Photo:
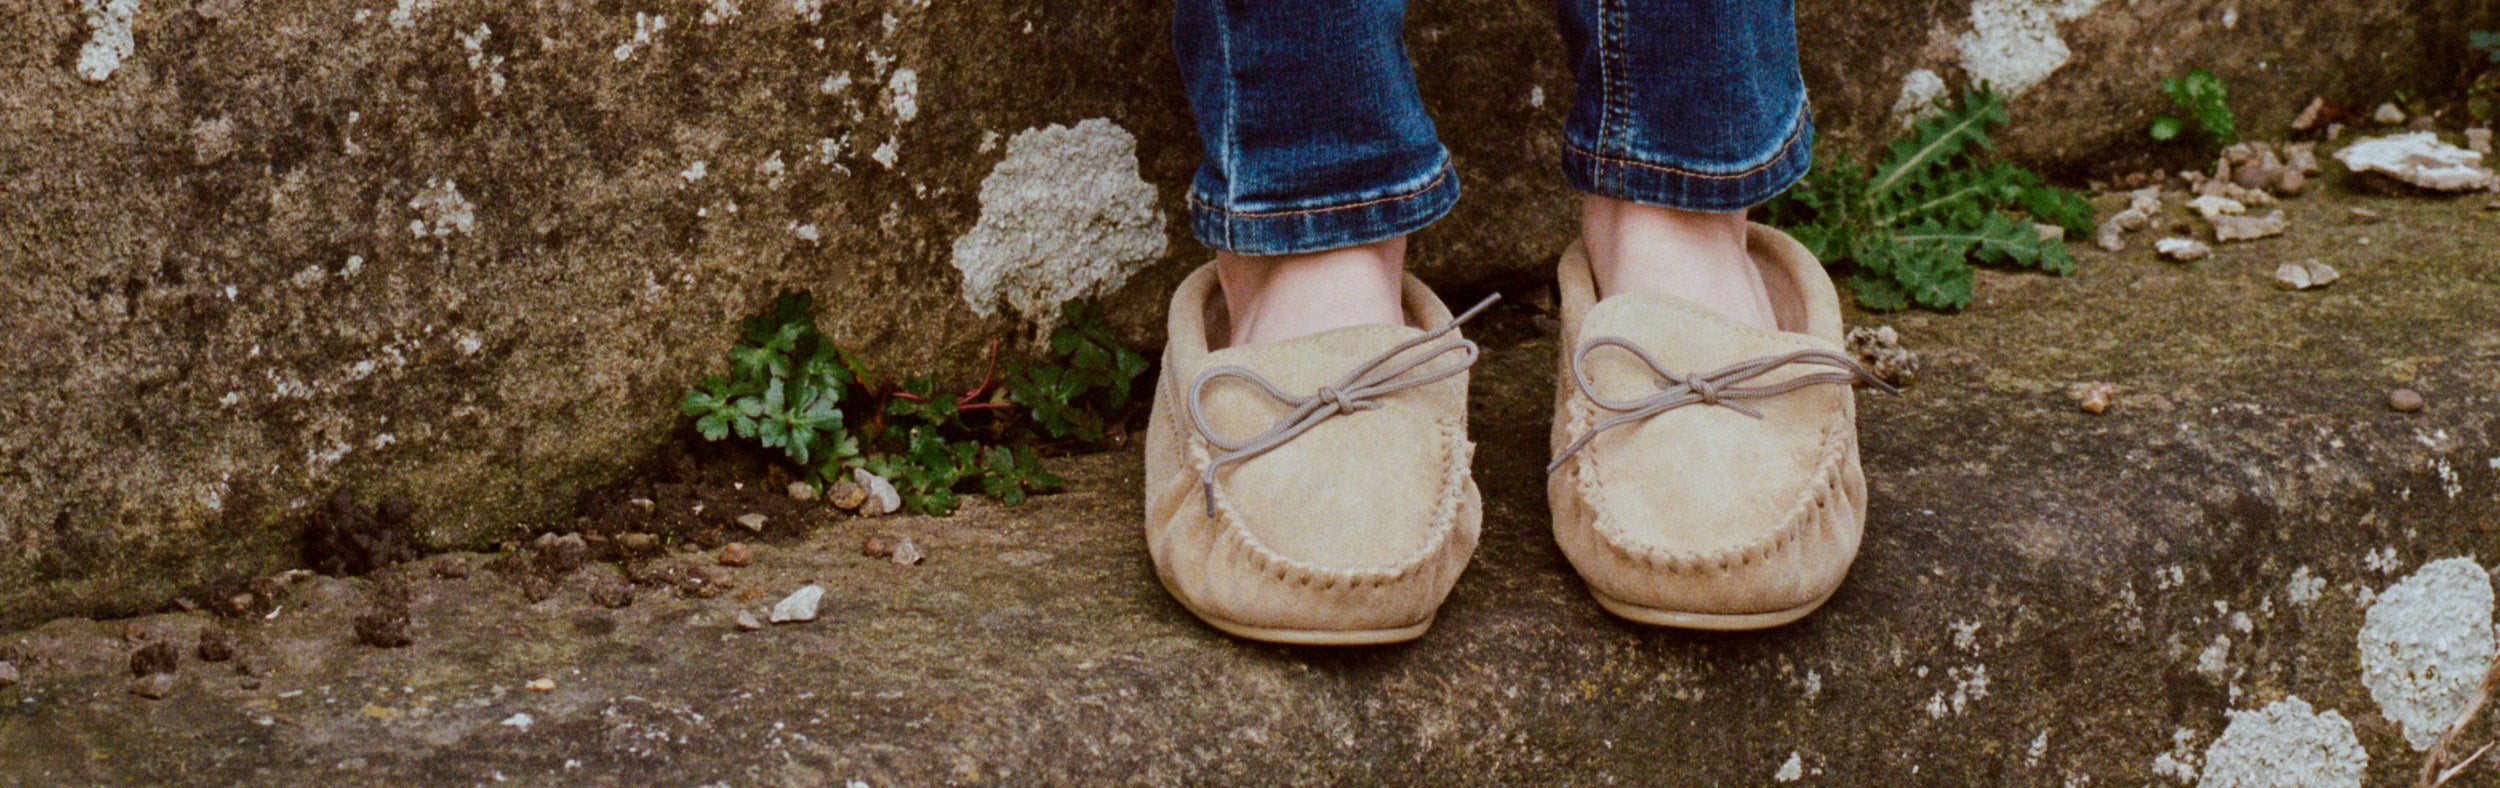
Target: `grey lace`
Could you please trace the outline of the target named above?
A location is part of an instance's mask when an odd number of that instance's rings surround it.
[[[1216,514],[1214,488],[1219,467],[1253,458],[1285,443],[1334,416],[1381,407],[1379,400],[1391,394],[1449,379],[1471,367],[1480,352],[1475,342],[1452,336],[1457,327],[1499,300],[1499,293],[1488,297],[1447,323],[1403,342],[1359,366],[1332,385],[1320,387],[1309,396],[1288,395],[1253,370],[1236,365],[1222,365],[1203,370],[1194,379],[1183,402],[1194,429],[1221,453],[1212,456],[1201,474],[1208,517]],[[1215,380],[1228,377],[1239,379],[1293,410],[1256,435],[1240,440],[1226,439],[1210,425],[1205,414],[1204,389]],[[1407,373],[1454,352],[1463,356],[1459,363],[1413,377]],[[1408,351],[1441,340],[1441,344],[1400,363],[1390,363]]]
[[[1555,456],[1546,470],[1553,472],[1605,430],[1689,405],[1720,405],[1760,420],[1764,415],[1740,400],[1759,400],[1817,384],[1864,384],[1891,395],[1899,393],[1849,356],[1825,349],[1807,349],[1746,360],[1707,372],[1678,376],[1636,345],[1617,336],[1599,336],[1583,342],[1572,357],[1573,382],[1592,403],[1615,414],[1596,423]],[[1599,347],[1617,347],[1634,355],[1655,374],[1659,392],[1635,399],[1617,400],[1602,396],[1588,376],[1586,358]],[[1836,371],[1809,373],[1769,385],[1745,386],[1740,384],[1792,363],[1833,367]]]

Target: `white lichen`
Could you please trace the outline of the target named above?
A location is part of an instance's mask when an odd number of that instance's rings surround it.
[[[2226,683],[2229,679],[2229,654],[2232,647],[2232,640],[2226,635],[2216,635],[2209,645],[2199,653],[2196,670],[2201,675],[2217,683]]]
[[[2150,765],[2151,771],[2158,776],[2165,776],[2182,783],[2192,783],[2197,779],[2198,773],[2197,765],[2198,757],[2193,745],[2198,733],[2192,729],[2182,727],[2174,729],[2172,736],[2173,746],[2171,750],[2156,756]]]
[[[2202,788],[2353,788],[2361,785],[2368,758],[2349,722],[2333,709],[2315,714],[2307,702],[2295,696],[2269,705],[2258,711],[2230,711],[2231,722],[2205,752]]]
[[[1778,782],[1795,782],[1803,777],[1803,766],[1801,753],[1794,750],[1774,774],[1773,779]]]
[[[1953,641],[1956,647],[1965,652],[1973,652],[1976,648],[1976,633],[1982,626],[1981,622],[1963,621],[1958,621],[1947,626],[1953,633]]]
[[[1060,303],[1110,292],[1145,264],[1166,252],[1165,218],[1156,208],[1156,187],[1141,178],[1134,135],[1105,119],[1095,118],[1070,127],[1057,125],[1018,132],[1007,142],[1005,157],[982,182],[979,197],[983,208],[976,226],[954,243],[951,264],[963,273],[963,299],[977,313],[989,316],[1005,305],[1044,331],[1056,321]]]
[[[1920,68],[1906,74],[1898,97],[1890,112],[1904,128],[1911,126],[1916,120],[1941,114],[1943,110],[1938,101],[1947,95],[1947,87],[1942,77],[1933,70]]]
[[[441,178],[430,178],[426,187],[418,192],[407,205],[419,215],[410,225],[411,235],[440,238],[455,234],[473,234],[476,223],[473,205],[461,194],[455,181]]]
[[[790,6],[794,13],[809,23],[817,23],[822,21],[822,7],[826,0],[791,0]]]
[[[2292,603],[2304,605],[2321,598],[2325,583],[2324,579],[2313,575],[2309,567],[2304,565],[2296,569],[2286,586],[2286,599]]]
[[[2407,743],[2417,751],[2435,744],[2478,687],[2493,660],[2496,647],[2493,628],[2494,595],[2489,574],[2470,558],[2458,557],[2431,562],[2378,595],[2368,611],[2357,641],[2364,681],[2385,717],[2402,725]]]
[[[712,0],[701,17],[701,22],[706,26],[716,25],[734,20],[741,16],[742,12],[736,0]]]
[[[135,36],[132,23],[141,6],[139,0],[83,0],[84,15],[92,36],[82,47],[74,71],[84,79],[99,82],[108,79],[135,50]]]
[[[388,18],[391,25],[396,28],[409,29],[414,27],[417,15],[433,10],[438,4],[438,0],[398,0],[397,5]]]
[[[2057,23],[2079,18],[2097,6],[2102,0],[1976,0],[1971,7],[1972,30],[1959,39],[1961,64],[1974,81],[1987,81],[1998,94],[2010,97],[2021,94],[2042,81],[2068,61],[2072,53],[2057,31]]]
[[[2385,573],[2392,572],[2402,566],[2398,553],[2392,545],[2379,550],[2366,552],[2363,559],[2364,566],[2376,572]]]
[[[889,169],[893,168],[899,160],[899,140],[890,137],[878,146],[869,156],[872,160]]]
[[[916,118],[919,111],[918,104],[919,84],[916,71],[910,68],[900,68],[895,70],[888,82],[886,97],[888,107],[899,122],[908,122]]]
[[[2037,768],[2047,753],[2050,739],[2050,732],[2043,729],[2030,744],[2026,752],[2025,761],[2026,768]]]
[[[614,59],[622,61],[631,59],[640,49],[653,43],[657,34],[666,29],[668,21],[665,16],[635,12],[635,31],[632,38],[619,44],[612,52]]]
[[[689,183],[697,182],[708,176],[708,165],[706,161],[696,160],[678,173],[680,177]]]

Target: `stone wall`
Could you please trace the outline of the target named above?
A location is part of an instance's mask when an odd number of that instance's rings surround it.
[[[0,6],[0,346],[0,582],[0,627],[70,612],[121,613],[293,563],[302,521],[333,488],[413,497],[432,543],[473,544],[561,520],[583,492],[617,478],[672,434],[676,391],[717,363],[738,321],[785,287],[816,290],[829,334],[898,369],[964,369],[989,338],[1033,332],[1022,313],[1061,296],[1103,294],[1136,342],[1154,343],[1163,292],[1203,256],[1178,219],[1196,151],[1163,32],[1167,5],[1125,0],[359,0],[24,0]],[[2032,162],[2070,167],[2129,144],[2161,102],[2157,77],[2201,65],[2225,74],[2249,128],[2279,126],[2314,92],[2357,103],[2454,77],[2473,15],[2496,16],[2466,2],[1927,1],[1809,4],[1799,9],[1809,82],[1833,144],[1866,151],[1892,132],[1904,86],[1985,77],[2020,92],[2005,149]],[[1543,3],[1416,0],[1409,37],[1470,196],[1416,246],[1426,276],[1450,283],[1535,275],[1570,230],[1570,197],[1551,174],[1568,86]]]

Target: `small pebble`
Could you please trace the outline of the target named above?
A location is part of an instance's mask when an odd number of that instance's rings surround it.
[[[2409,116],[2400,108],[2391,102],[2379,105],[2373,113],[2372,118],[2377,123],[2393,125],[2404,123]]]
[[[890,557],[894,551],[892,538],[881,535],[870,535],[864,539],[860,549],[863,556],[874,558],[883,558]]]
[[[894,563],[904,565],[914,565],[922,561],[925,556],[912,539],[904,537],[895,544],[890,559]]]
[[[799,589],[773,606],[768,619],[774,624],[812,621],[817,617],[819,605],[825,590],[820,586],[812,584]]]
[[[627,550],[637,552],[643,552],[651,550],[657,546],[657,539],[650,534],[638,533],[626,533],[616,536],[616,543],[621,547]]]
[[[2316,127],[2329,109],[2324,97],[2314,97],[2311,101],[2291,124],[2291,128],[2296,131],[2306,131]]]
[[[170,673],[154,673],[133,680],[130,686],[130,692],[151,699],[161,699],[172,693],[178,681],[178,677]]]
[[[2122,229],[2113,222],[2100,225],[2095,237],[2095,246],[2110,253],[2125,250],[2126,244]]]
[[[199,659],[208,662],[222,662],[233,658],[234,652],[229,635],[223,628],[213,625],[203,626],[198,636],[195,652]]]
[[[2470,151],[2488,156],[2493,155],[2493,132],[2491,128],[2485,127],[2472,127],[2464,130],[2465,146]]]
[[[2388,406],[2394,410],[2401,412],[2416,412],[2422,410],[2426,403],[2424,396],[2416,391],[2404,388],[2391,390],[2388,396]]]
[[[2080,409],[2086,413],[2095,414],[2103,413],[2113,405],[2119,393],[2118,387],[2105,381],[2081,385],[2075,391],[2074,395]]]
[[[2192,239],[2172,237],[2161,239],[2155,243],[2155,248],[2158,253],[2174,261],[2186,262],[2204,258],[2210,254],[2210,248],[2201,242]]]
[[[793,481],[786,487],[787,495],[792,499],[805,502],[811,502],[819,500],[820,492],[815,485],[802,481]]]
[[[835,483],[826,493],[826,499],[838,508],[845,510],[857,510],[867,501],[868,493],[861,485],[854,481],[846,479]]]
[[[0,687],[7,687],[15,684],[21,679],[18,670],[12,662],[0,662]]]
[[[237,685],[240,689],[249,690],[255,690],[260,689],[263,685],[262,679],[252,676],[245,676],[237,679]]]
[[[133,676],[145,676],[153,674],[168,674],[178,671],[179,654],[171,644],[159,641],[150,643],[134,651],[129,660],[129,670]]]
[[[2263,216],[2214,216],[2210,220],[2214,228],[2216,240],[2225,242],[2229,241],[2248,240],[2282,234],[2288,227],[2288,221],[2282,211],[2276,209]]]
[[[2348,209],[2348,215],[2357,223],[2364,224],[2377,223],[2383,219],[2383,215],[2376,211],[2364,208],[2354,207]]]
[[[736,521],[743,526],[752,531],[761,532],[768,519],[765,515],[758,513],[750,513],[737,516]]]
[[[2313,259],[2299,262],[2281,263],[2273,274],[2278,288],[2290,290],[2306,290],[2327,285],[2340,278],[2339,271],[2323,263]]]
[[[861,515],[868,516],[879,516],[899,510],[901,504],[899,493],[888,480],[862,469],[854,468],[853,480],[867,492],[867,500],[858,508]]]
[[[748,566],[754,562],[754,555],[752,549],[742,543],[732,542],[722,546],[715,559],[720,565],[738,567]]]
[[[755,615],[752,611],[742,611],[738,612],[734,620],[734,624],[738,629],[746,631],[755,631],[763,629],[765,625]]]
[[[538,692],[550,692],[554,690],[556,685],[553,679],[549,677],[541,677],[528,682],[525,686],[526,689]]]

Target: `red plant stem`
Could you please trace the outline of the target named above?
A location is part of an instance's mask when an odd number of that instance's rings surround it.
[[[967,391],[957,399],[958,409],[964,409],[985,394],[999,382],[997,375],[1000,340],[994,337],[986,352],[987,358],[986,369],[981,382],[972,389]]]

